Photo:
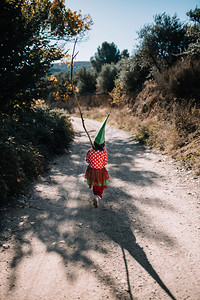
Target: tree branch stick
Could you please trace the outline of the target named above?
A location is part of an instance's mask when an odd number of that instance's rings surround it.
[[[75,49],[77,41],[77,39],[76,39],[74,44],[72,56],[71,61],[71,80],[72,88],[75,99],[76,102],[78,107],[82,122],[83,127],[90,141],[92,148],[94,148],[91,138],[85,126],[84,120],[83,118],[83,114],[81,110],[80,103],[79,103],[77,95],[75,89],[73,79],[73,70],[74,58],[77,56],[78,52],[75,54]]]

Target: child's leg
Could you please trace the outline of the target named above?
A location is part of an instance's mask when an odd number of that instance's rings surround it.
[[[101,199],[102,197],[102,195],[105,187],[104,186],[100,186],[94,185],[93,187],[93,191],[94,195],[98,195]]]

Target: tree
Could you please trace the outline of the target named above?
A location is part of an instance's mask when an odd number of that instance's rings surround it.
[[[57,45],[59,41],[70,41],[74,36],[78,35],[82,37],[86,31],[90,29],[92,22],[90,16],[83,16],[79,13],[73,12],[65,7],[64,0],[36,0],[32,1],[22,0],[1,0],[0,7],[0,102],[0,110],[9,110],[24,105],[28,107],[34,99],[40,98],[45,91],[42,84],[44,78],[48,73],[50,67],[53,61],[61,59],[65,54],[63,47]]]
[[[200,24],[200,10],[197,6],[194,10],[190,10],[189,13],[188,11],[186,15],[189,16],[190,20],[194,22],[198,22],[196,23]]]
[[[117,63],[120,59],[120,52],[116,45],[113,43],[103,42],[102,45],[97,48],[97,51],[93,57],[91,57],[90,61],[92,66],[96,71],[98,73],[100,72],[103,65],[106,64]]]
[[[146,80],[149,73],[149,68],[144,66],[142,66],[141,57],[138,52],[135,55],[126,59],[121,60],[118,64],[118,69],[119,69],[118,73],[117,84],[123,87],[123,91],[126,92],[136,91],[140,91],[143,85],[143,84]]]
[[[121,52],[120,57],[121,55],[121,59],[128,58],[130,56],[128,51],[129,50],[125,49]]]
[[[190,36],[190,43],[187,49],[187,50],[182,53],[182,56],[188,56],[193,60],[198,60],[200,57],[200,10],[197,6],[194,10],[190,10],[187,14],[187,15],[190,19],[190,22],[187,28],[187,32],[186,34],[189,38]],[[192,25],[191,23],[192,21]]]
[[[101,70],[98,75],[97,80],[97,85],[100,91],[105,93],[110,92],[111,92],[114,87],[114,83],[117,73],[117,68],[115,64],[113,63],[109,64],[104,64],[101,69]]]
[[[165,13],[154,16],[154,24],[148,24],[143,27],[139,32],[140,45],[139,48],[140,54],[143,58],[143,63],[148,66],[155,66],[160,73],[164,68],[168,68],[174,64],[178,59],[177,55],[188,47],[190,40],[186,35],[187,26],[180,22],[176,15],[171,17]]]
[[[89,69],[84,66],[76,73],[76,75],[78,83],[77,87],[80,94],[84,93],[93,92],[96,90],[96,75],[93,71]]]

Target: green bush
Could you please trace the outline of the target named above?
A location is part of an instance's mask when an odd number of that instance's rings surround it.
[[[145,127],[138,128],[138,131],[136,135],[135,136],[136,139],[142,144],[147,144],[148,142],[149,137],[151,136],[149,128],[148,128],[144,126]]]
[[[87,93],[95,92],[96,90],[96,76],[94,72],[92,70],[88,69],[84,66],[77,72],[76,76],[78,77],[78,87],[77,85],[80,94]]]
[[[126,92],[137,91],[141,91],[143,85],[146,80],[148,75],[149,75],[149,70],[147,67],[143,67],[141,62],[141,58],[137,55],[124,59],[119,62],[117,66],[118,68],[118,80],[121,84],[123,83],[125,93]]]
[[[114,81],[116,77],[117,73],[117,69],[115,64],[111,63],[112,64],[105,64],[103,65],[101,70],[99,74],[98,75],[97,79],[97,83],[99,91],[104,93],[111,92],[114,87]]]
[[[34,108],[26,112],[22,112],[17,115],[10,116],[8,115],[1,115],[0,124],[0,150],[1,154],[0,159],[0,199],[5,200],[16,193],[22,190],[27,184],[31,180],[35,178],[44,171],[48,161],[53,155],[62,153],[66,149],[69,147],[74,138],[74,134],[69,117],[65,114],[64,110],[58,110],[46,108]]]

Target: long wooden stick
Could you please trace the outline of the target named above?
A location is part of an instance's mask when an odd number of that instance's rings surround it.
[[[77,56],[78,52],[75,54],[75,49],[77,41],[77,39],[76,39],[74,44],[72,56],[71,61],[71,80],[72,88],[76,103],[77,103],[81,118],[83,127],[90,141],[92,148],[94,148],[91,138],[85,126],[84,120],[83,118],[83,114],[81,110],[80,103],[79,103],[77,95],[75,89],[73,79],[73,70],[74,58]]]

